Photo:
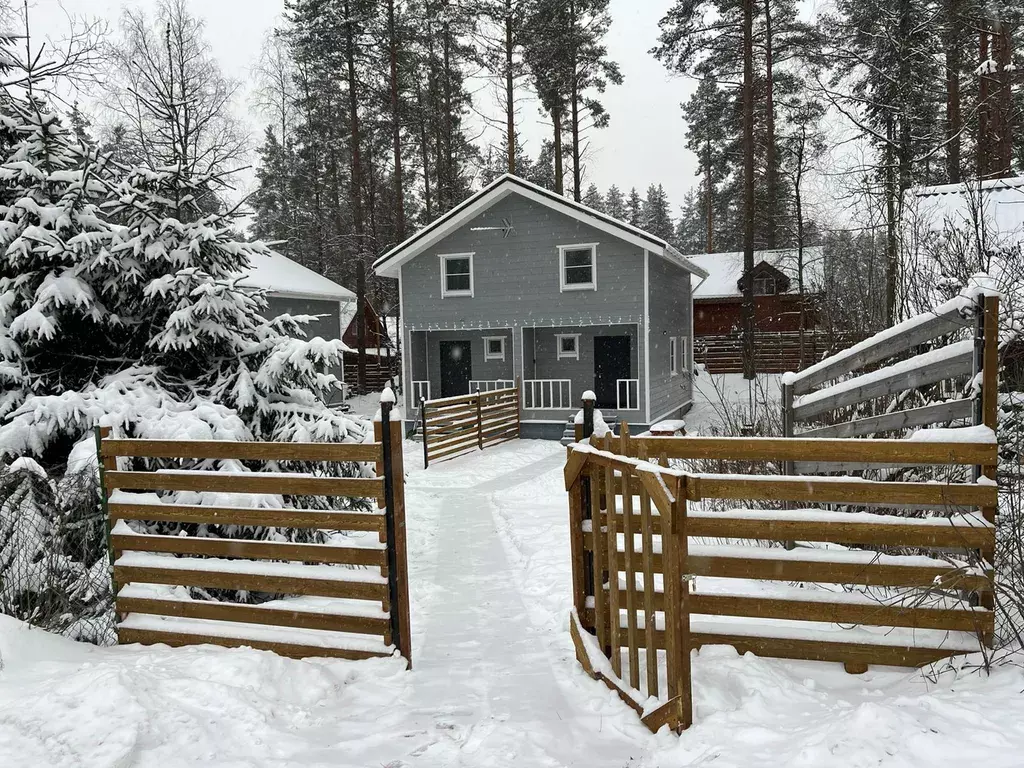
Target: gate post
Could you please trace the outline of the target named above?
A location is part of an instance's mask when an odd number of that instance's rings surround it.
[[[482,405],[479,385],[476,390],[476,415],[477,421],[478,447],[481,452],[484,448],[483,426],[482,415]]]
[[[429,458],[427,438],[427,427],[425,399],[421,396],[420,401],[421,435],[423,445],[424,465],[425,470],[429,465]]]
[[[387,546],[389,613],[392,641],[398,650],[406,659],[410,668],[412,667],[407,555],[404,486],[404,464],[401,423],[391,421],[391,412],[395,402],[394,392],[388,387],[382,391],[380,401],[380,422],[375,425],[375,435],[381,443],[385,501],[385,518]]]

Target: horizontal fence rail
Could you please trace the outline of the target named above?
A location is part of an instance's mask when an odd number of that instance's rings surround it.
[[[504,388],[461,396],[421,402],[421,429],[423,441],[425,467],[438,460],[454,458],[464,454],[518,438],[520,433],[519,387]]]
[[[592,676],[602,679],[642,715],[653,731],[667,723],[678,729],[689,724],[689,650],[709,644],[726,644],[764,656],[842,662],[850,672],[861,672],[870,664],[919,666],[990,645],[994,629],[993,596],[995,527],[987,512],[996,504],[997,487],[988,482],[875,482],[854,478],[790,477],[747,473],[719,475],[668,467],[669,461],[712,460],[770,463],[836,459],[864,465],[946,465],[964,468],[996,462],[996,443],[949,443],[888,440],[662,437],[631,437],[624,423],[619,437],[608,435],[569,446],[564,475],[569,501],[574,613],[569,624],[581,663]],[[656,718],[641,704],[653,695],[661,704]],[[919,516],[905,517],[887,510],[911,504]],[[736,509],[720,502],[708,507],[707,500],[736,501]],[[800,506],[827,504],[827,509]]]
[[[382,403],[382,420],[375,424],[374,442],[363,444],[277,443],[217,441],[175,441],[109,438],[109,427],[97,431],[102,497],[111,525],[110,544],[120,642],[179,646],[200,643],[259,648],[294,657],[325,656],[356,659],[390,655],[397,649],[411,663],[401,424],[390,420],[391,403]],[[252,461],[363,462],[376,465],[378,478],[320,477],[284,472],[220,472],[213,470],[120,470],[118,465],[152,460],[198,462],[207,467],[218,460]],[[304,496],[344,496],[372,499],[371,511],[216,506],[174,501],[177,491]],[[330,531],[325,543],[249,540],[211,534],[210,525],[229,530],[249,527]],[[168,586],[265,595],[265,601],[245,604],[208,594],[196,598]],[[151,532],[154,524],[169,524],[175,534]]]
[[[564,410],[572,407],[572,383],[570,379],[529,379],[523,381],[523,408],[527,410]]]

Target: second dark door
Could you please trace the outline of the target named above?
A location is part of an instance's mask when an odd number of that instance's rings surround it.
[[[440,341],[440,369],[441,397],[449,397],[460,396],[469,394],[469,385],[472,377],[471,346],[470,341]]]
[[[617,405],[617,380],[630,378],[631,368],[631,339],[627,336],[597,336],[594,340],[595,391],[598,407],[615,409]]]

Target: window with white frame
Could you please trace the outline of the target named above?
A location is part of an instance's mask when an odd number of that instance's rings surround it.
[[[579,359],[579,334],[557,334],[556,339],[557,359]]]
[[[473,296],[474,283],[473,270],[473,253],[441,255],[442,291],[442,297]]]
[[[669,351],[670,373],[674,376],[678,374],[679,370],[678,343],[678,339],[672,336],[669,340]]]
[[[575,290],[596,290],[596,250],[597,244],[580,244],[576,245],[558,246],[560,266],[560,287],[562,291]]]
[[[679,370],[682,372],[690,372],[692,369],[692,360],[691,355],[692,351],[689,337],[681,336],[679,339]]]
[[[493,336],[491,337],[484,337],[484,357],[485,361],[505,361],[505,336]]]

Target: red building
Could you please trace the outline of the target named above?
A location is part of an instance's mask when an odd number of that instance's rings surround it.
[[[801,305],[799,289],[800,256],[794,248],[755,252],[754,284],[755,302],[755,356],[757,370],[767,374],[801,369]],[[685,257],[709,273],[708,278],[696,284],[694,290],[694,360],[705,365],[711,373],[742,372],[742,298],[743,252],[724,253],[691,255]],[[816,306],[823,282],[824,268],[823,248],[816,246],[803,249],[804,315],[804,367],[816,359],[821,340],[816,332]]]

